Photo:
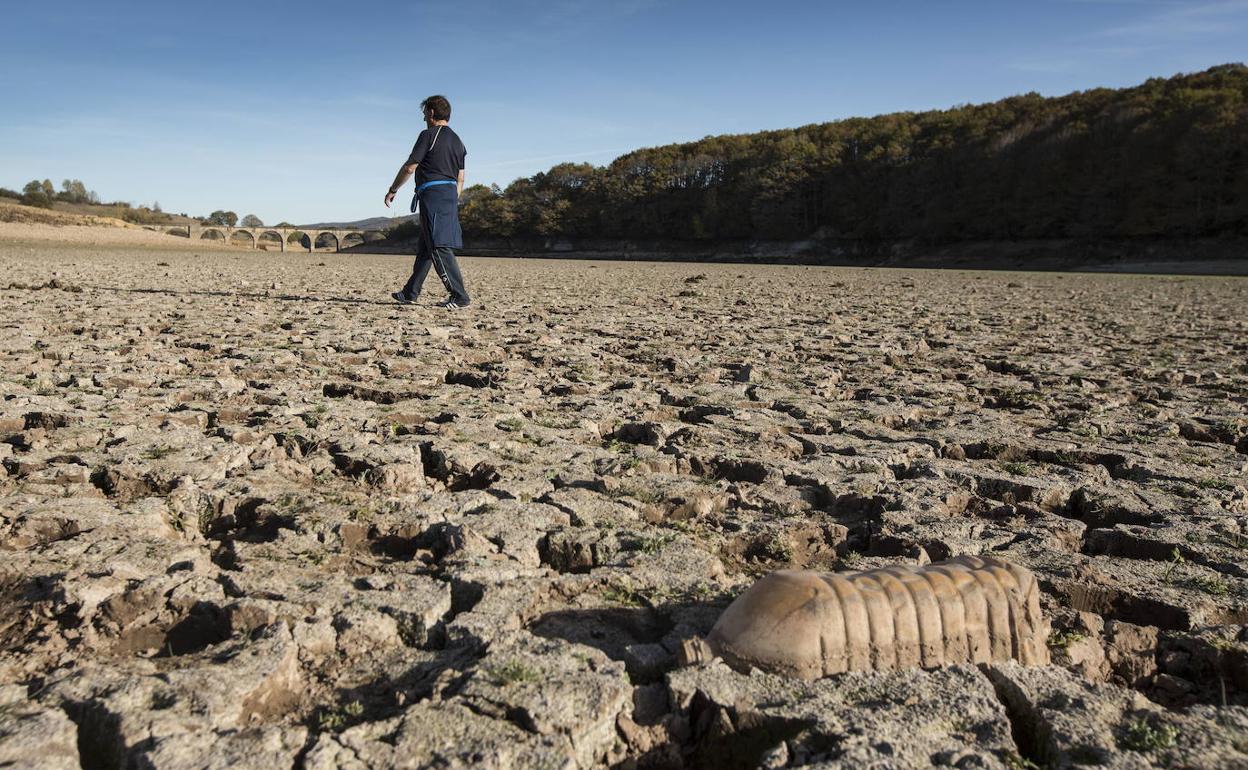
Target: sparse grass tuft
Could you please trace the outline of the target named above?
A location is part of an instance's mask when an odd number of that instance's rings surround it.
[[[1209,490],[1229,491],[1234,488],[1234,484],[1223,479],[1219,479],[1210,477],[1199,480],[1195,482],[1198,487]]]
[[[1040,766],[1031,760],[1024,757],[1016,753],[1012,752],[1003,757],[1004,764],[1012,770],[1040,770]]]
[[[606,495],[612,499],[631,498],[645,504],[652,504],[656,503],[661,499],[660,495],[652,490],[636,487],[625,487],[623,486],[615,490],[608,491]]]
[[[344,704],[339,704],[321,709],[318,713],[316,719],[318,730],[325,732],[338,732],[358,720],[364,713],[364,706],[358,701],[354,701]]]
[[[1191,586],[1203,592],[1213,596],[1220,597],[1228,595],[1230,591],[1230,586],[1228,582],[1220,576],[1198,575],[1188,580]]]
[[[513,660],[498,666],[489,667],[486,672],[493,683],[498,686],[508,686],[514,684],[533,682],[539,680],[539,672],[523,662],[518,660]]]
[[[161,459],[170,455],[177,451],[175,448],[167,446],[153,446],[143,452],[144,458],[154,460]]]
[[[1004,462],[1000,465],[1005,471],[1011,474],[1021,476],[1028,476],[1032,475],[1032,467],[1029,463],[1013,461],[1014,462]]]
[[[613,584],[608,586],[601,594],[602,598],[609,602],[628,606],[645,607],[650,605],[645,595],[630,586]]]
[[[676,540],[677,536],[674,532],[665,532],[660,534],[642,537],[639,543],[639,550],[648,554],[654,554],[659,552]]]
[[[1170,725],[1153,726],[1145,718],[1139,718],[1127,724],[1117,742],[1120,748],[1145,753],[1161,749],[1172,747],[1178,734],[1178,730]]]
[[[1073,644],[1085,638],[1085,634],[1081,632],[1073,630],[1053,631],[1048,640],[1048,646],[1053,649],[1066,650]]]
[[[792,562],[794,558],[795,553],[791,542],[778,534],[774,534],[764,546],[764,550],[767,556],[775,560],[785,562]]]

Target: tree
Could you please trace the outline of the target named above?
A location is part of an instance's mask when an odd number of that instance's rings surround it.
[[[473,237],[574,237],[660,239],[801,239],[854,240],[871,249],[906,241],[924,247],[969,240],[1227,237],[1248,232],[1248,66],[1230,65],[1119,90],[1100,88],[1047,99],[1033,92],[991,103],[917,113],[898,113],[642,149],[621,156],[605,167],[566,163],[511,183],[503,191],[474,185],[461,196],[461,221]]]
[[[24,204],[37,207],[50,208],[52,204],[52,197],[48,195],[42,183],[37,180],[33,180],[24,186],[21,200]]]
[[[89,200],[89,194],[81,180],[73,179],[65,179],[62,183],[62,191],[58,197],[72,203],[83,203]]]
[[[260,218],[253,214],[249,214],[244,216],[241,222],[242,226],[247,227],[261,227],[265,225]]]
[[[41,185],[44,193],[49,200],[51,200],[56,196],[56,191],[54,186],[50,179],[44,179]]]
[[[233,226],[238,222],[238,217],[236,213],[231,211],[216,210],[210,214],[206,221],[207,224],[229,226]]]

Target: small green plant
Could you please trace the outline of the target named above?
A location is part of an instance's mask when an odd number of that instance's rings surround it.
[[[499,686],[508,686],[514,684],[538,681],[539,674],[537,670],[518,660],[512,660],[498,666],[491,667],[486,671],[493,683]]]
[[[1005,755],[1003,759],[1006,766],[1012,770],[1040,770],[1040,766],[1033,761],[1022,756],[1014,752],[1012,752]]]
[[[771,537],[765,545],[764,549],[767,556],[775,560],[785,562],[792,562],[795,555],[792,544],[786,539],[777,533]]]
[[[1161,576],[1164,583],[1173,583],[1176,570],[1186,564],[1186,560],[1182,555],[1177,547],[1172,550],[1171,557],[1167,563],[1167,567]]]
[[[168,446],[154,446],[147,449],[143,454],[146,459],[157,460],[168,456],[176,452],[176,449]]]
[[[654,554],[659,552],[676,540],[677,536],[674,532],[666,532],[661,534],[657,535],[643,537],[639,542],[639,550],[648,554]]]
[[[610,603],[641,607],[645,607],[649,605],[645,595],[630,586],[611,584],[601,594],[602,598]]]
[[[1229,491],[1234,488],[1234,484],[1225,480],[1210,477],[1199,480],[1195,483],[1199,488],[1210,490]]]
[[[1194,453],[1186,452],[1188,453],[1182,453],[1179,458],[1182,462],[1203,467],[1211,467],[1214,463],[1209,459]]]
[[[1118,741],[1119,747],[1128,750],[1143,752],[1148,752],[1172,747],[1178,734],[1177,729],[1170,725],[1153,726],[1145,718],[1139,718],[1126,725]]]
[[[654,504],[660,500],[660,496],[651,490],[644,489],[637,487],[626,487],[622,486],[616,489],[608,491],[606,495],[612,499],[631,498],[636,500],[644,504]]]
[[[1010,474],[1021,476],[1028,476],[1032,475],[1032,467],[1029,463],[1012,461],[1002,463],[1001,467]]]
[[[854,551],[848,551],[839,558],[839,566],[849,569],[856,569],[863,565],[864,557],[860,552]]]
[[[1053,632],[1048,639],[1048,646],[1053,649],[1066,650],[1073,644],[1085,638],[1085,633],[1070,629]]]
[[[501,429],[510,432],[520,431],[524,425],[524,421],[518,417],[510,417],[496,423],[496,426]]]
[[[364,713],[364,706],[358,701],[353,701],[348,703],[325,708],[318,713],[317,723],[319,730],[327,732],[338,732],[361,717]]]
[[[1220,597],[1228,595],[1230,591],[1230,586],[1228,582],[1220,576],[1198,575],[1188,580],[1191,586],[1201,591],[1214,596]]]
[[[168,523],[172,529],[179,533],[184,533],[186,524],[185,519],[185,515],[180,511],[170,511],[168,518]]]

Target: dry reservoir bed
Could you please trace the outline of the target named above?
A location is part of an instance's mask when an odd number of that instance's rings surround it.
[[[464,259],[476,306],[458,313],[384,302],[406,276],[406,258],[132,250],[0,244],[0,550],[0,765],[101,768],[486,766],[491,767],[924,767],[1248,767],[1248,281],[1227,278],[978,273]],[[1035,570],[1053,626],[1051,665],[851,673],[810,682],[734,672],[720,663],[677,667],[679,642],[707,632],[729,600],[762,573],[791,566],[831,570],[934,561],[961,554],[992,554]],[[423,301],[442,299],[434,276]]]

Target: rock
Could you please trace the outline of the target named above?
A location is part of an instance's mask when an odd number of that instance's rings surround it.
[[[668,687],[678,721],[671,723],[668,730],[681,738],[694,762],[706,766],[754,767],[787,755],[792,764],[836,763],[838,767],[926,767],[939,760],[962,762],[963,767],[1006,768],[1003,758],[1017,755],[1009,720],[989,681],[972,666],[957,666],[931,671],[857,672],[830,679],[803,682],[767,674],[742,675],[717,662],[671,673]]]
[[[1155,705],[1138,693],[1108,684],[1092,684],[1067,671],[1052,667],[1026,668],[1013,663],[991,664],[986,670],[1021,733],[1020,749],[1035,762],[1058,768],[1093,765],[1127,768],[1190,766],[1194,767],[1231,768],[1242,766],[1246,755],[1235,746],[1231,736],[1248,726],[1248,714],[1242,708],[1223,714],[1225,721],[1216,723],[1216,710],[1205,706],[1184,712],[1169,712]]]
[[[79,770],[78,728],[63,711],[46,708],[25,698],[25,688],[15,685],[0,686],[0,767],[19,769]]]

